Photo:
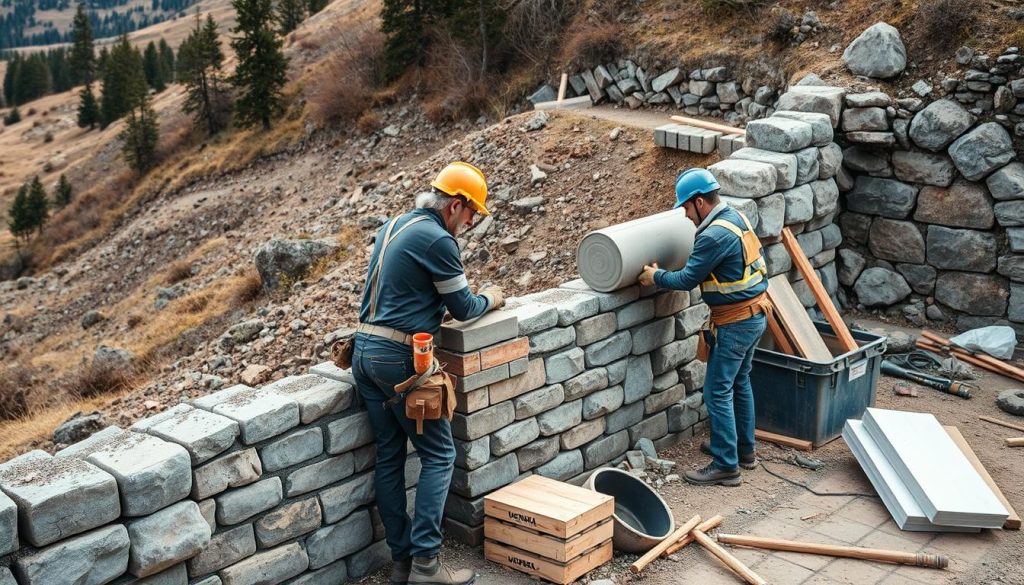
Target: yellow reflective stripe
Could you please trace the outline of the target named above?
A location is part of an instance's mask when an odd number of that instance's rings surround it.
[[[708,279],[701,284],[701,291],[723,294],[730,294],[744,291],[761,283],[767,275],[767,268],[763,256],[760,256],[750,264],[744,266],[743,276],[740,280],[721,283],[713,273],[709,273]],[[728,220],[720,219],[712,222],[709,226],[717,225],[728,230],[741,239],[741,248],[742,244],[743,230]],[[745,215],[736,210],[738,215],[742,218],[748,231],[754,231]]]

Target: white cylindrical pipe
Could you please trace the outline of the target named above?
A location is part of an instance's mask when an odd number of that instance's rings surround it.
[[[597,230],[587,234],[579,244],[577,252],[577,270],[589,287],[600,292],[609,292],[634,284],[646,264],[656,263],[665,270],[677,270],[685,266],[693,247],[697,227],[686,217],[683,209],[679,208],[651,216]]]

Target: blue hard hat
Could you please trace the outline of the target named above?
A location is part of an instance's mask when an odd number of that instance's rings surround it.
[[[683,172],[677,177],[675,185],[675,190],[677,201],[673,208],[678,208],[697,195],[707,194],[720,189],[720,185],[714,175],[704,168],[691,168]]]

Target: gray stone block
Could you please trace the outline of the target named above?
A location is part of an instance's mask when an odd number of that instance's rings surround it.
[[[576,342],[576,329],[573,327],[566,327],[562,328],[554,328],[529,336],[530,355],[543,354],[552,352],[573,344]]]
[[[832,250],[838,247],[842,242],[842,233],[840,227],[836,224],[830,224],[819,230],[821,237],[823,250]]]
[[[675,369],[685,363],[695,359],[697,350],[697,338],[694,336],[682,340],[674,341],[663,347],[657,349],[651,353],[651,367],[653,375],[660,375]]]
[[[747,122],[745,140],[748,146],[776,152],[795,152],[811,145],[813,140],[813,129],[811,125],[798,120],[783,118],[769,118]]]
[[[304,572],[310,565],[310,559],[300,543],[293,543],[261,552],[222,570],[220,576],[224,585],[247,585],[264,583],[270,585],[281,583]]]
[[[998,273],[1008,277],[1013,281],[1024,281],[1024,256],[1020,255],[1001,256],[998,260]]]
[[[905,298],[911,293],[911,289],[902,276],[890,270],[880,267],[873,267],[865,270],[861,273],[854,285],[854,289],[860,302],[866,306],[888,306],[900,301]]]
[[[976,127],[953,142],[949,148],[949,154],[960,173],[968,180],[979,181],[984,179],[993,172],[1009,163],[1016,156],[1010,134],[997,122],[987,122]]]
[[[593,392],[608,387],[608,378],[606,368],[596,368],[598,369],[588,370],[578,376],[564,382],[563,387],[564,400],[571,401],[584,397]]]
[[[585,358],[585,354],[583,350],[577,347],[549,356],[544,360],[547,384],[554,384],[562,382],[576,376],[584,370]]]
[[[0,567],[0,585],[18,585],[14,578],[14,577],[10,570],[6,567]]]
[[[994,204],[994,213],[999,225],[1011,227],[1024,226],[1024,201],[1006,201]]]
[[[629,428],[638,423],[643,419],[644,413],[644,408],[642,400],[633,403],[624,405],[618,409],[608,414],[606,418],[606,434],[610,435]]]
[[[919,294],[931,295],[934,289],[937,272],[935,268],[927,265],[897,264],[896,269],[902,275],[913,290]]]
[[[216,393],[196,399],[192,403],[195,407],[210,411],[236,421],[239,425],[240,439],[244,444],[251,445],[282,433],[298,425],[300,421],[299,404],[292,399],[261,388],[252,388],[239,384]]]
[[[0,491],[0,557],[15,551],[19,548],[18,527],[18,510],[16,504]]]
[[[255,524],[255,534],[260,548],[268,548],[310,532],[320,527],[322,514],[320,503],[317,497],[310,497],[305,499],[292,502],[284,505],[262,516]],[[323,499],[327,490],[320,494]],[[335,521],[328,518],[328,522]]]
[[[121,503],[121,514],[127,516],[143,516],[165,507],[188,496],[191,489],[191,458],[188,452],[181,446],[150,435],[116,429],[116,432],[105,433],[102,437],[98,434],[58,453],[57,458],[72,457],[85,460],[113,476],[117,482]]]
[[[844,132],[867,131],[888,131],[889,125],[885,109],[878,107],[867,107],[865,108],[849,108],[845,110],[842,115],[842,128]]]
[[[559,434],[572,427],[580,423],[582,419],[582,400],[576,400],[561,405],[553,409],[538,415],[537,420],[541,435],[546,437]]]
[[[468,415],[456,413],[451,423],[453,437],[466,441],[472,441],[489,434],[512,423],[515,419],[515,407],[511,401],[505,401]]]
[[[350,453],[345,453],[300,468],[293,471],[286,476],[284,487],[285,494],[289,498],[315,490],[349,477],[354,474],[354,456]]]
[[[547,374],[544,359],[537,358],[529,360],[525,374],[517,376],[492,384],[488,387],[489,401],[492,405],[508,400],[544,386]]]
[[[128,523],[127,529],[130,546],[128,569],[134,576],[143,577],[153,575],[193,557],[210,544],[211,538],[211,531],[196,502],[186,501],[172,505],[149,516]]]
[[[581,279],[577,279],[560,285],[559,288],[585,292],[596,297],[599,301],[599,311],[604,312],[613,311],[627,304],[637,300],[640,296],[640,291],[638,286],[630,286],[615,291],[607,292],[598,292],[593,290]]]
[[[249,484],[259,479],[262,474],[262,465],[255,448],[249,448],[244,450],[232,452],[213,460],[194,470],[191,495],[193,499],[202,500],[222,492],[228,488],[237,487]]]
[[[20,539],[40,547],[105,524],[120,516],[120,503],[116,481],[110,474],[86,462],[75,459],[55,459],[41,452],[40,456],[18,458],[0,467],[0,488],[17,506]],[[17,542],[18,538],[11,533],[1,539],[7,549]],[[11,510],[8,504],[4,512],[5,526],[11,526]]]
[[[615,311],[617,325],[617,329],[626,329],[650,320],[654,318],[654,299],[647,298],[627,305]]]
[[[202,549],[198,554],[187,561],[189,575],[194,578],[214,572],[237,562],[254,554],[257,549],[252,524],[245,524],[213,535],[208,546]]]
[[[509,425],[494,432],[491,436],[490,444],[491,452],[495,457],[501,457],[537,439],[540,435],[540,428],[536,418],[530,418]]]
[[[483,545],[484,539],[483,525],[475,526],[468,526],[450,518],[444,518],[443,523],[443,528],[446,536],[467,546],[474,547],[479,547]]]
[[[503,312],[517,318],[518,326],[518,336],[529,336],[554,326],[557,324],[558,317],[557,310],[549,305],[526,301],[519,298],[507,299]]]
[[[981,229],[990,229],[995,222],[995,214],[992,200],[984,186],[979,183],[966,181],[961,178],[956,180],[949,188],[926,186],[921,189],[917,199],[917,208],[914,215],[914,220],[940,225]]]
[[[773,276],[788,272],[792,267],[792,259],[785,248],[781,243],[763,246],[763,256],[765,260],[769,276]],[[676,320],[677,326],[677,339],[684,331],[680,330],[681,317]],[[698,330],[705,322],[696,323],[691,319],[690,326]]]
[[[519,475],[519,464],[515,453],[510,453],[489,463],[474,471],[466,471],[456,468],[452,476],[451,489],[456,493],[467,498],[476,498],[513,482]]]
[[[775,167],[768,163],[732,158],[711,165],[707,168],[715,177],[720,185],[720,195],[747,198],[755,198],[767,195],[775,191],[777,184],[777,172]]]
[[[666,317],[634,328],[630,330],[632,338],[632,355],[638,355],[649,353],[671,342],[675,338],[674,317]]]
[[[473,441],[464,441],[457,439],[453,439],[456,452],[455,465],[464,469],[471,470],[478,468],[487,462],[490,457],[490,436],[485,436]]]
[[[771,117],[776,118],[785,118],[799,121],[810,125],[812,129],[812,144],[816,146],[825,146],[833,142],[834,134],[832,120],[828,114],[813,112],[803,112],[782,110],[774,112]]]
[[[710,311],[706,304],[701,303],[691,307],[675,318],[675,335],[676,339],[683,339],[691,337],[699,331],[707,321],[710,315]]]
[[[609,337],[615,333],[618,327],[616,313],[609,312],[604,313],[582,320],[574,325],[575,331],[575,337],[574,341],[577,345],[585,347],[598,341]]]
[[[309,372],[326,378],[347,383],[355,387],[355,380],[350,369],[342,369],[338,367],[331,361],[326,361],[309,368]]]
[[[606,428],[606,422],[604,418],[599,418],[583,422],[569,429],[560,436],[560,446],[562,450],[571,450],[581,446],[603,435]]]
[[[539,439],[519,449],[516,453],[518,461],[519,472],[524,473],[551,460],[558,454],[560,447],[560,440],[558,436],[552,436]]]
[[[633,342],[630,331],[620,331],[612,336],[594,343],[586,347],[584,355],[586,367],[591,368],[609,364],[628,355],[633,347]],[[547,382],[551,383],[563,380],[552,380],[550,369]],[[651,312],[653,315],[653,303],[651,303]]]
[[[306,547],[309,557],[309,568],[315,570],[354,553],[362,549],[372,543],[373,537],[369,511],[363,510],[351,514],[340,522],[321,528],[306,538]]]
[[[356,473],[364,471],[370,468],[375,464],[376,458],[376,448],[374,444],[368,444],[353,451],[355,463],[355,471]]]
[[[352,405],[355,391],[352,385],[312,374],[296,376],[289,376],[265,386],[265,390],[274,392],[292,399],[299,405],[301,424],[309,424],[328,414],[341,412]]]
[[[607,365],[605,368],[608,374],[608,385],[614,385],[621,384],[625,379],[628,363],[628,358]]]
[[[668,428],[670,432],[677,433],[682,432],[692,427],[698,423],[700,419],[699,404],[697,408],[692,408],[683,404],[675,404],[670,407],[667,414],[668,420]]]
[[[778,193],[757,199],[759,220],[754,232],[761,238],[773,238],[779,236],[784,225],[785,209],[785,199],[781,193]]]
[[[823,247],[822,236],[819,231],[803,232],[796,236],[800,247],[806,257],[812,258],[821,252]]]
[[[549,290],[525,296],[523,299],[548,305],[554,307],[558,313],[558,325],[564,327],[597,314],[600,310],[600,300],[595,295],[580,291],[565,289],[549,289]]]
[[[952,161],[948,156],[919,152],[911,152],[898,150],[893,152],[891,158],[894,171],[897,178],[903,181],[946,187],[952,183],[956,173],[956,169]]]
[[[843,151],[836,143],[831,143],[827,145],[819,148],[818,158],[819,170],[818,179],[827,179],[835,177],[839,171],[843,161]]]
[[[216,513],[217,523],[222,526],[237,524],[278,505],[283,498],[283,491],[280,477],[272,477],[247,486],[230,491],[220,495],[216,499],[217,504]]]
[[[986,183],[993,198],[999,201],[1024,199],[1024,163],[1018,162],[1013,162],[996,171],[986,179]]]
[[[334,455],[352,450],[372,442],[374,435],[367,411],[361,411],[342,417],[327,424],[327,443],[326,450],[328,454]]]
[[[347,559],[348,574],[351,579],[358,579],[367,576],[389,563],[391,559],[391,555],[390,550],[385,541],[381,540],[376,542],[372,545],[356,553]],[[324,580],[322,585],[333,585],[343,582],[338,580],[328,581]]]
[[[972,272],[990,272],[995,269],[998,246],[995,235],[987,232],[946,228],[941,226],[932,225],[928,227],[927,248],[927,263],[938,269],[967,271]]]
[[[784,222],[788,225],[796,223],[803,223],[810,220],[814,215],[814,193],[809,185],[806,184],[787,190],[782,193],[785,200]]]
[[[182,403],[157,415],[142,420],[131,426],[132,430],[144,432],[184,447],[191,457],[193,466],[206,462],[231,447],[239,433],[239,427],[237,421]]]
[[[582,412],[582,416],[584,420],[592,420],[606,415],[616,410],[622,405],[624,397],[624,392],[622,386],[617,385],[594,393],[583,399]]]
[[[513,400],[513,404],[515,409],[515,419],[520,420],[531,417],[547,411],[561,404],[564,400],[564,390],[563,386],[559,384],[547,386],[524,395],[518,397]]]
[[[872,215],[880,215],[884,217],[895,219],[906,219],[914,206],[919,188],[897,181],[859,175],[856,179],[854,189],[847,194],[846,201],[849,209],[856,212]]]
[[[651,415],[665,410],[685,397],[686,392],[686,388],[683,384],[679,384],[665,391],[653,394],[644,399],[644,408],[645,415]]]
[[[822,113],[829,115],[833,128],[838,126],[846,90],[838,87],[802,85],[800,86],[791,86],[788,91],[781,96],[776,105],[777,111],[793,111]]]
[[[672,290],[668,291],[663,291],[654,297],[655,309],[655,313],[654,317],[661,318],[673,316],[690,306],[690,296],[688,291],[681,291]]]
[[[663,437],[668,434],[667,413],[663,411],[656,414],[649,416],[628,429],[629,433],[630,443],[635,444],[640,438],[646,438],[655,441]]]
[[[273,442],[259,449],[260,455],[264,470],[270,472],[286,468],[311,459],[324,452],[324,443],[322,429],[318,427],[313,427],[300,430]]]
[[[511,374],[510,363],[506,363],[466,376],[455,376],[455,390],[459,393],[464,393],[479,389],[509,379]]]
[[[445,515],[465,524],[470,525],[478,525],[484,523],[484,497],[470,499],[462,497],[456,494],[449,494],[445,503]]]
[[[216,501],[211,498],[198,502],[201,514],[211,529],[211,533],[217,529],[216,520]]]
[[[222,581],[218,575],[212,575],[194,582],[190,585],[222,585]]]
[[[336,585],[347,582],[349,576],[347,564],[345,560],[339,560],[324,567],[318,570],[306,573],[288,582],[288,585]],[[375,547],[376,545],[355,554],[358,555]],[[354,559],[355,555],[349,558]]]
[[[580,450],[574,450],[572,451],[564,451],[560,453],[553,459],[547,463],[536,468],[535,472],[539,475],[560,481],[564,481],[581,473],[584,471],[584,465],[583,456]]]
[[[628,361],[626,377],[623,383],[624,393],[624,403],[628,405],[644,398],[652,392],[653,388],[653,373],[651,365],[651,360],[649,355],[646,354],[638,356],[632,356]]]
[[[942,99],[931,103],[912,118],[909,128],[909,137],[914,143],[922,148],[935,152],[942,151],[974,124],[975,118],[954,100],[948,99]]]
[[[654,377],[653,388],[653,392],[661,392],[679,383],[679,376],[677,370],[673,369],[664,373]]]
[[[795,155],[798,161],[798,170],[796,184],[802,185],[818,179],[819,171],[818,160],[819,148],[813,146],[797,151]]]
[[[629,440],[628,431],[623,430],[613,434],[597,439],[589,443],[582,448],[585,469],[590,470],[605,464],[624,454],[629,449]]]
[[[484,348],[516,337],[520,333],[516,315],[499,310],[488,313],[476,320],[469,322],[453,321],[442,325],[439,336],[439,347],[459,352],[469,352]]]
[[[78,585],[99,585],[110,582],[125,572],[128,566],[130,541],[127,530],[120,524],[114,524],[64,540],[40,550],[33,551],[16,559],[11,567],[19,585],[51,585],[67,583]]]
[[[157,574],[151,576],[140,578],[136,578],[126,575],[119,579],[111,583],[114,585],[188,585],[189,582],[186,567],[184,563],[179,563]],[[221,585],[218,576],[215,585]],[[1,578],[0,583],[4,583]]]

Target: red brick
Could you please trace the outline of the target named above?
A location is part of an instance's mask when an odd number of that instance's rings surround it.
[[[527,357],[529,353],[529,340],[525,336],[517,339],[483,349],[479,351],[481,369],[486,369],[510,362],[520,358]]]
[[[480,356],[480,352],[464,353],[451,352],[435,348],[435,357],[444,367],[445,371],[451,374],[459,376],[467,376],[481,371]]]
[[[546,373],[543,359],[535,359],[529,361],[529,367],[526,373],[498,382],[494,383],[489,386],[491,401],[494,404],[510,399],[541,387],[545,385]]]

